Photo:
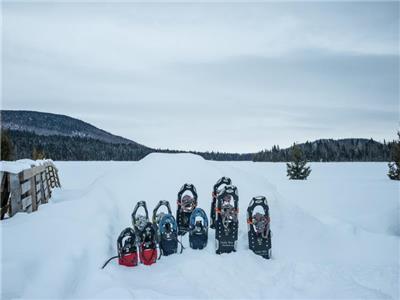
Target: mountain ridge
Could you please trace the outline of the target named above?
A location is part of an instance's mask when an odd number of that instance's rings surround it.
[[[33,133],[46,136],[57,135],[73,137],[92,138],[105,142],[109,142],[115,144],[140,144],[136,142],[120,136],[112,134],[89,123],[66,115],[44,112],[25,110],[1,110],[0,115],[2,128],[13,130],[33,132]]]

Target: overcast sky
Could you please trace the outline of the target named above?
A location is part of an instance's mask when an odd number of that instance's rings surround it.
[[[153,147],[193,150],[216,150],[234,152],[256,151],[278,144],[284,147],[293,143],[321,138],[370,137],[380,140],[394,139],[399,123],[399,3],[265,3],[242,4],[238,3],[215,4],[123,3],[118,4],[82,3],[59,4],[41,3],[17,3],[5,2],[3,6],[3,39],[2,52],[3,90],[2,109],[33,110],[64,114],[81,119],[107,131]]]

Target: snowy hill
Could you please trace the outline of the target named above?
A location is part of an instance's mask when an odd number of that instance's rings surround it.
[[[49,136],[50,135],[56,135],[72,137],[77,137],[95,139],[104,142],[110,143],[133,144],[137,144],[137,143],[125,138],[111,134],[88,123],[82,121],[78,119],[63,115],[32,111],[24,111],[20,110],[16,111],[10,110],[1,110],[1,127],[12,130],[33,132],[39,135]]]
[[[398,184],[386,178],[386,163],[315,163],[309,180],[302,182],[288,181],[285,177],[285,165],[280,163],[212,162],[190,154],[150,154],[139,162],[57,162],[63,189],[55,191],[51,203],[41,206],[38,211],[29,215],[19,214],[1,223],[3,245],[1,258],[2,272],[1,299],[22,298],[115,298],[200,299],[323,298],[354,299],[379,298],[398,299],[399,265],[399,213]],[[199,205],[209,214],[212,185],[222,176],[229,176],[238,188],[240,199],[239,237],[238,252],[230,254],[216,255],[214,247],[214,232],[210,229],[208,247],[200,252],[187,248],[183,253],[161,258],[155,265],[132,268],[121,267],[114,261],[103,270],[99,268],[105,260],[116,253],[116,239],[121,230],[130,225],[130,215],[137,201],[146,200],[150,211],[160,199],[169,200],[175,213],[177,192],[184,182],[190,182],[196,186],[199,196]],[[252,196],[265,195],[270,203],[273,253],[273,260],[266,260],[253,254],[248,248],[245,210]],[[182,242],[188,247],[187,235]]]

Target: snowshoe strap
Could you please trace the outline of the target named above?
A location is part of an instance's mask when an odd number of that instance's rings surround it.
[[[119,258],[118,254],[117,256],[114,256],[110,258],[105,262],[101,268],[102,269],[104,269],[109,262],[114,259]]]

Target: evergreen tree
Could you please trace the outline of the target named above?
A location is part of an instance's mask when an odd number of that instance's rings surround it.
[[[1,133],[1,147],[0,151],[1,155],[1,160],[12,160],[13,158],[13,146],[11,140],[7,131],[2,130]]]
[[[292,162],[288,163],[287,164],[287,176],[291,179],[299,180],[303,180],[307,179],[307,178],[311,172],[310,166],[306,166],[307,162],[302,151],[300,147],[295,144],[292,147],[291,151],[292,157]]]
[[[396,134],[398,134],[398,140],[394,142],[392,146],[391,157],[392,162],[388,163],[389,169],[388,175],[390,179],[395,180],[400,180],[400,131]]]
[[[33,160],[43,160],[45,157],[44,151],[43,149],[39,149],[35,147],[34,147],[32,152],[32,156]]]

